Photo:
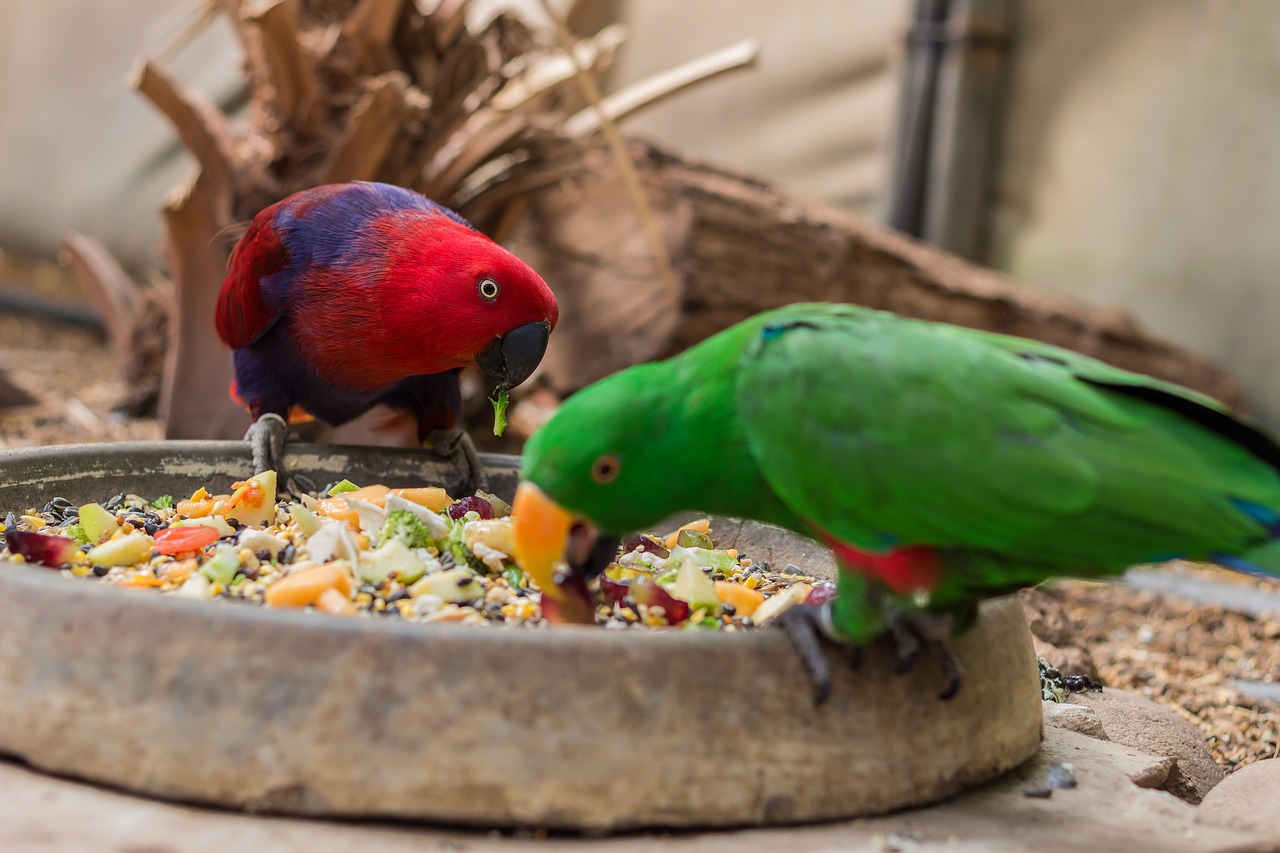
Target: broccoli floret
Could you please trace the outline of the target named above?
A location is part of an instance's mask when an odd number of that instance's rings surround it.
[[[424,548],[435,544],[430,532],[424,523],[409,510],[403,509],[390,511],[387,515],[384,524],[379,533],[378,542],[385,542],[392,538],[398,539],[410,548]]]
[[[75,540],[78,545],[90,544],[86,533],[81,525],[77,522],[66,526],[62,531],[62,534]]]
[[[165,495],[157,498],[151,502],[151,507],[154,509],[170,509],[174,508],[174,498],[170,495]]]

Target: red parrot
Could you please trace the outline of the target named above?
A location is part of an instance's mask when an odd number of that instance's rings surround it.
[[[540,362],[558,317],[558,303],[548,286],[527,264],[470,226],[460,215],[410,190],[381,183],[357,182],[322,186],[299,192],[259,212],[235,248],[217,303],[216,324],[220,338],[234,350],[235,391],[256,420],[249,432],[257,470],[280,469],[289,413],[297,408],[326,423],[339,426],[381,403],[416,419],[419,440],[463,453],[474,481],[482,478],[473,445],[456,426],[461,406],[459,370],[475,366],[506,389],[524,382]]]

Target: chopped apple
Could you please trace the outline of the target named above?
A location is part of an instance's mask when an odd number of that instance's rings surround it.
[[[246,481],[234,484],[234,490],[223,513],[224,517],[238,521],[243,525],[251,527],[259,527],[275,519],[276,485],[276,471],[269,470],[255,475]]]
[[[372,583],[392,578],[406,585],[413,583],[423,576],[427,568],[426,563],[399,539],[391,538],[376,550],[363,556],[359,563],[358,574],[362,580]]]
[[[235,548],[230,545],[219,545],[215,550],[213,556],[202,564],[199,571],[212,582],[221,584],[225,586],[229,585],[241,568],[240,558]]]
[[[168,525],[172,528],[201,527],[209,527],[216,531],[219,537],[228,536],[236,532],[222,516],[207,516],[205,517],[179,520]]]
[[[141,532],[136,532],[117,539],[112,539],[94,547],[86,554],[92,564],[110,566],[128,566],[144,561],[150,556],[154,542],[151,537]]]
[[[303,534],[309,537],[318,532],[322,524],[320,517],[314,512],[302,504],[292,504],[289,508],[290,517],[296,523]]]
[[[679,566],[674,585],[670,589],[671,594],[689,604],[693,610],[706,609],[712,616],[720,611],[720,602],[714,585],[696,559],[686,553],[682,553],[682,549],[678,547],[672,553],[671,558],[672,562],[679,561]]]
[[[424,576],[410,588],[411,595],[432,594],[438,596],[445,602],[473,601],[484,597],[484,589],[470,570],[460,567]]]
[[[119,521],[116,516],[97,503],[89,503],[79,508],[79,522],[89,542],[95,545],[102,541],[106,534],[114,533],[119,526]]]

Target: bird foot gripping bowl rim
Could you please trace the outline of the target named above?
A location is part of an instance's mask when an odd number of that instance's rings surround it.
[[[938,800],[999,774],[1035,754],[1041,735],[1041,708],[1031,639],[1017,599],[988,601],[976,626],[954,642],[966,683],[956,700],[938,702],[930,665],[898,677],[890,649],[874,646],[854,673],[832,651],[835,682],[831,700],[818,709],[783,633],[711,634],[683,631],[608,631],[587,627],[534,630],[407,624],[181,600],[63,578],[46,570],[9,564],[0,570],[0,749],[40,768],[162,798],[274,813],[419,819],[500,827],[529,826],[598,831],[646,827],[702,827],[786,823],[862,816]],[[0,453],[0,507],[39,505],[55,495],[86,502],[119,491],[174,493],[227,484],[250,473],[247,448],[240,442],[171,442],[43,448]],[[417,485],[438,469],[418,451],[290,445],[286,464],[313,477]],[[788,562],[814,559],[813,543],[762,525],[726,521],[719,534]],[[511,494],[519,460],[485,456],[496,490]]]

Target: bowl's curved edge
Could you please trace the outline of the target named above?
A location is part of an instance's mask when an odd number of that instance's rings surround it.
[[[633,636],[582,628],[547,631],[513,631],[406,625],[168,600],[9,565],[0,576],[0,749],[45,770],[166,799],[272,813],[427,820],[488,826],[534,826],[587,831],[776,824],[856,817],[937,801],[1000,774],[1034,755],[1041,739],[1041,710],[1031,638],[1017,599],[987,602],[977,625],[954,643],[966,675],[965,688],[953,703],[938,703],[930,666],[896,677],[887,643],[870,650],[856,674],[833,655],[836,679],[832,700],[817,709],[785,637],[767,632],[739,637],[670,632]],[[129,467],[100,462],[98,470],[134,476],[176,454],[206,453],[197,476],[245,455],[239,442],[127,447]],[[64,457],[67,465],[114,455],[112,450],[93,445]],[[0,484],[10,483],[5,462],[29,462],[43,454],[19,452],[21,460],[0,452]],[[384,450],[359,448],[361,458],[376,467]],[[422,460],[412,451],[390,453],[412,468]]]

